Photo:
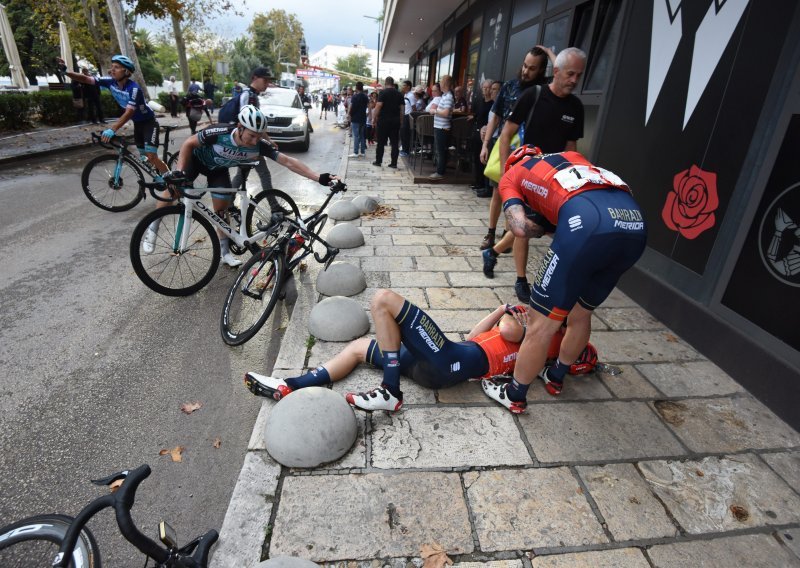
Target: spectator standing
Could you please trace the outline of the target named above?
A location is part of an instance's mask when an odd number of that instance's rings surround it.
[[[421,86],[417,86],[414,92],[414,96],[413,111],[419,112],[424,111],[426,105],[425,102],[425,89]]]
[[[211,77],[207,77],[203,84],[204,97],[211,101],[209,105],[208,105],[210,113],[213,113],[215,108],[214,103],[214,95],[216,91],[217,87],[214,83]]]
[[[84,121],[85,107],[84,84],[77,81],[72,81],[70,85],[72,93],[72,101],[75,112],[75,118],[76,122],[80,123]]]
[[[535,46],[529,50],[524,59],[517,78],[505,82],[494,102],[483,141],[480,156],[481,163],[486,164],[492,149],[502,130],[506,120],[513,110],[518,99],[525,90],[532,86],[545,82],[545,72],[549,55],[541,46]],[[481,251],[495,246],[495,234],[501,207],[501,202],[495,184],[489,209],[488,232],[480,246]]]
[[[441,96],[441,89],[439,83],[435,83],[435,84],[431,86],[431,95],[425,107],[425,112],[429,113],[433,113],[438,106]]]
[[[389,167],[396,168],[399,154],[399,133],[405,105],[402,94],[397,90],[393,77],[387,76],[385,80],[385,87],[378,96],[373,119],[373,125],[377,132],[377,141],[375,166],[381,166],[385,146],[388,140],[391,144],[391,158]]]
[[[367,143],[371,145],[375,143],[375,131],[373,122],[375,114],[375,107],[377,103],[377,95],[374,91],[369,94],[369,101],[366,120],[365,135]]]
[[[169,95],[170,103],[170,111],[171,117],[177,117],[178,115],[177,111],[178,107],[179,97],[175,76],[170,76],[169,80],[167,84],[167,91]]]
[[[468,111],[468,106],[466,97],[464,96],[463,87],[459,86],[456,86],[453,93],[454,99],[454,103],[453,112],[455,113],[466,114]]]
[[[198,94],[202,87],[198,84],[196,79],[192,79],[190,85],[187,90],[187,94]]]
[[[87,110],[87,118],[94,124],[101,124],[105,122],[101,104],[100,91],[100,87],[95,83],[84,83],[84,92]],[[84,76],[93,77],[90,73],[88,69],[84,67],[80,70]]]
[[[494,97],[501,87],[501,83],[486,79],[481,84],[481,92],[480,96],[473,105],[474,117],[473,123],[474,127],[470,142],[470,147],[472,155],[473,177],[472,189],[476,190],[477,197],[492,197],[492,191],[489,181],[483,174],[484,169],[479,159],[483,138],[487,126],[492,105],[494,101]]]
[[[414,95],[412,92],[412,85],[410,81],[404,80],[402,87],[402,92],[404,103],[404,110],[400,132],[401,148],[400,156],[404,157],[409,155],[411,144],[411,113],[413,109],[414,101]]]
[[[327,114],[329,107],[329,100],[327,94],[323,93],[321,97],[320,116],[321,121],[324,113],[324,119],[327,120]]]
[[[451,91],[451,87],[452,79],[450,75],[443,75],[440,79],[440,84],[442,93],[439,101],[435,109],[430,112],[434,115],[434,152],[436,164],[436,171],[428,177],[429,179],[437,181],[443,179],[446,169],[448,154],[448,145],[454,101],[453,93]]]
[[[363,82],[356,82],[356,91],[350,101],[348,113],[351,126],[353,145],[353,153],[348,157],[353,158],[366,158],[366,128],[367,114],[369,103],[369,99],[363,91]]]

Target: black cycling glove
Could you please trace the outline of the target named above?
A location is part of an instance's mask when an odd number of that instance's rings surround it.
[[[319,184],[324,186],[328,186],[332,180],[331,179],[331,174],[329,173],[324,173],[319,176],[319,181],[318,179]]]

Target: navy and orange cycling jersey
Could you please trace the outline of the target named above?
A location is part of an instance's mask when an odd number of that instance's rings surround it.
[[[558,225],[558,211],[566,201],[586,191],[596,189],[614,187],[630,192],[628,186],[614,173],[593,165],[581,153],[569,151],[560,153],[525,157],[511,167],[501,178],[499,188],[504,210],[514,204],[526,205],[543,216],[553,225]]]
[[[511,342],[501,336],[499,327],[494,327],[488,331],[479,334],[469,340],[477,344],[484,352],[487,358],[489,365],[488,371],[480,378],[488,378],[497,375],[505,375],[512,374],[514,370],[520,345],[520,343]]]

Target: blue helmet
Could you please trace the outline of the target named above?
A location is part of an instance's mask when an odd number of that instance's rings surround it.
[[[132,60],[126,56],[122,55],[116,55],[112,57],[111,61],[118,63],[133,73],[135,70],[135,66]]]

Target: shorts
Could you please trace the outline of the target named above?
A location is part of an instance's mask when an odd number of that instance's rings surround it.
[[[422,310],[406,300],[400,314],[395,318],[401,329],[401,345],[399,355],[400,373],[422,386],[436,389],[449,387],[486,374],[489,368],[488,359],[482,348],[472,341],[455,342],[447,339],[434,321]],[[383,369],[383,355],[375,340],[372,340],[367,351],[367,362],[379,368]]]
[[[159,123],[154,119],[144,121],[134,122],[134,139],[135,145],[140,151],[143,150],[147,153],[157,153],[159,142]]]
[[[628,192],[616,189],[598,189],[584,192],[567,201],[559,210],[558,222],[551,246],[539,266],[532,289],[530,304],[534,309],[551,319],[563,321],[576,302],[588,310],[593,310],[607,298],[623,273],[635,264],[642,254],[646,245],[646,226],[638,205]]]
[[[201,174],[205,176],[209,187],[233,187],[228,168],[210,169],[205,166],[193,156],[192,156],[189,162],[189,166],[186,168],[185,173],[188,180],[193,181]],[[211,193],[212,197],[219,199],[233,200],[234,194],[230,193]]]

